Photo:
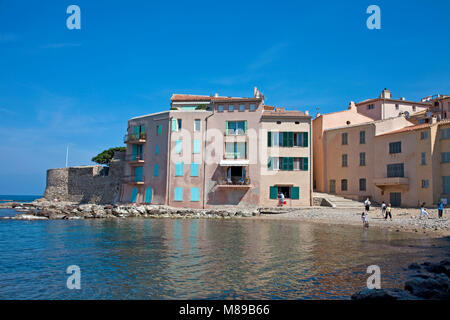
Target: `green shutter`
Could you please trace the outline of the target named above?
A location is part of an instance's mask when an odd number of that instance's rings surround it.
[[[157,127],[157,135],[161,135],[162,131],[162,127],[163,126],[159,125]]]
[[[291,198],[294,200],[298,200],[299,198],[299,187],[292,187],[291,192]]]
[[[176,153],[181,153],[182,147],[182,145],[181,140],[176,140]]]
[[[302,170],[303,170],[307,171],[308,169],[308,158],[304,157],[306,158],[302,158],[303,160]]]
[[[287,132],[288,138],[288,145],[286,146],[291,147],[295,146],[294,145],[294,141],[293,139],[294,135],[293,132]]]
[[[173,131],[171,132],[176,131],[177,131],[177,119],[172,119],[171,129]]]
[[[289,146],[288,145],[288,136],[287,132],[282,132],[283,142],[282,146],[285,147]]]
[[[288,160],[288,169],[289,171],[293,171],[294,169],[294,159],[293,157],[289,157]]]
[[[271,140],[272,134],[269,130],[268,132],[268,147],[271,147],[272,145],[272,140],[271,142],[272,138]]]
[[[303,147],[308,147],[308,132],[303,132]]]
[[[225,134],[228,135],[229,126],[229,122],[227,120],[226,123]]]
[[[244,125],[244,132],[247,133],[247,120],[245,120]]]
[[[131,195],[130,202],[135,203],[137,199],[137,196],[138,190],[136,187],[132,189]]]
[[[149,187],[146,189],[145,198],[145,203],[151,203],[152,195],[152,189],[153,188]]]
[[[268,162],[268,170],[273,170],[273,158],[271,157],[269,157]]]
[[[160,165],[156,164],[154,166],[154,175],[155,177],[159,175],[159,166]]]
[[[278,195],[277,193],[278,189],[276,186],[270,186],[270,199],[277,199]]]
[[[139,139],[140,135],[140,127],[138,126],[134,126],[133,129],[133,134],[135,139]]]
[[[138,151],[137,149],[137,145],[133,144],[132,147],[132,160],[136,160],[137,158]]]
[[[142,124],[140,127],[140,133],[145,133],[145,124]]]

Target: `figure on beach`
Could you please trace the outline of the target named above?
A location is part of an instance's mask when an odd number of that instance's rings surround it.
[[[367,198],[364,203],[365,207],[365,210],[368,214],[370,207],[371,203],[369,199],[370,198]]]
[[[383,201],[381,205],[381,207],[382,217],[385,218],[386,208],[386,203]]]
[[[363,227],[368,228],[369,226],[369,224],[367,220],[366,212],[364,212],[366,211],[362,212],[361,218],[363,223]]]
[[[443,203],[442,198],[439,202],[438,209],[438,215],[439,219],[441,219],[443,214],[444,206],[444,201]]]
[[[392,209],[391,204],[390,202],[386,208],[385,206],[385,219],[386,221],[389,215],[391,222],[392,220],[392,216],[391,211]]]
[[[280,191],[278,195],[279,201],[279,206],[282,207],[284,203],[285,199],[285,198],[284,194]]]
[[[419,218],[422,218],[423,215],[426,215],[428,219],[429,217],[430,219],[429,214],[425,208],[425,203],[424,201],[421,205],[420,210],[420,214]]]

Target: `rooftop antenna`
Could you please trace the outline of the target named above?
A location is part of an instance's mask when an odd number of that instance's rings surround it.
[[[67,144],[66,153],[66,157],[65,166],[67,169],[68,165],[68,159],[69,151],[69,147]]]

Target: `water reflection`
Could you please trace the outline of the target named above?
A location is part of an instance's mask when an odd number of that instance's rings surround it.
[[[382,287],[400,287],[405,277],[403,269],[408,263],[433,256],[438,259],[445,255],[449,248],[449,239],[423,240],[414,235],[354,227],[304,223],[289,221],[232,220],[210,220],[135,219],[104,221],[89,220],[83,221],[0,221],[0,298],[23,299],[47,298],[52,299],[278,299],[348,298],[354,291],[364,288],[367,276],[365,272],[368,265],[378,264],[382,271]],[[79,265],[82,272],[82,291],[65,289],[66,267],[73,264]]]

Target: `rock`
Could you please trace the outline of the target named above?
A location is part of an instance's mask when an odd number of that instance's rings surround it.
[[[383,301],[392,300],[417,300],[421,298],[414,296],[408,292],[397,288],[388,288],[386,289],[365,289],[352,295],[351,298],[353,300],[385,300]]]
[[[449,286],[449,281],[448,277],[444,276],[440,276],[435,278],[431,278],[425,279],[421,277],[415,276],[409,280],[405,284],[405,290],[416,296],[427,299],[450,299]]]
[[[409,265],[408,268],[409,269],[414,269],[412,270],[419,269],[421,268],[419,264],[417,263],[413,263]]]
[[[16,215],[13,219],[22,220],[48,220],[48,218],[46,217],[33,215],[23,214],[18,214],[20,215]]]

